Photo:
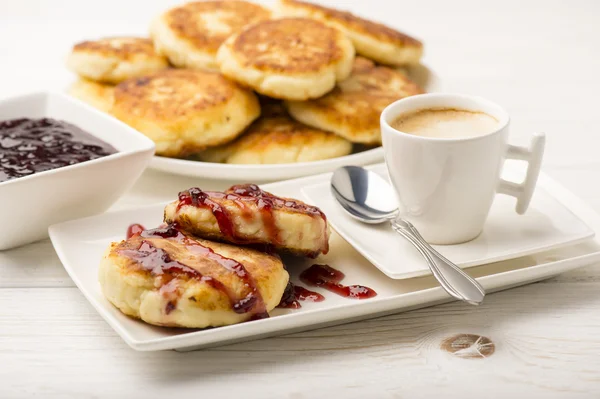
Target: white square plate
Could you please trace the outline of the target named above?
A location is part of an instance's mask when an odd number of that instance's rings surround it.
[[[515,212],[514,198],[500,195],[496,197],[482,234],[473,241],[456,245],[439,245],[434,247],[443,255],[461,267],[469,267],[514,258],[579,242],[594,236],[594,231],[575,215],[564,205],[547,192],[540,182],[537,188],[528,211],[523,215],[519,215]],[[372,263],[390,278],[403,279],[431,274],[420,254],[409,242],[393,231],[389,224],[373,225],[364,224],[348,216],[337,203],[331,192],[329,180],[302,189],[303,194],[326,214],[329,222],[339,234]],[[372,167],[373,171],[388,179],[388,174],[384,163]],[[509,176],[516,175],[518,170],[506,166],[504,173]]]
[[[172,329],[152,326],[123,315],[103,297],[97,278],[99,261],[110,242],[123,239],[127,226],[135,221],[149,227],[161,223],[164,204],[157,204],[141,208],[113,212],[54,225],[49,230],[52,243],[65,268],[75,283],[98,312],[133,349],[147,351],[171,349],[190,350],[327,326],[442,303],[452,300],[438,285],[432,277],[395,280],[388,278],[358,253],[337,234],[331,234],[330,253],[315,260],[301,260],[286,262],[292,281],[299,282],[298,274],[313,263],[327,263],[346,274],[344,284],[362,284],[375,289],[378,295],[372,299],[358,300],[344,298],[318,288],[313,289],[326,297],[325,301],[317,303],[302,302],[302,309],[275,309],[271,314],[271,318],[224,327],[200,330]],[[511,260],[472,268],[468,272],[479,280],[488,293],[540,280],[600,260],[600,244],[591,240],[582,244]],[[600,229],[600,217],[571,194],[543,176],[544,186],[554,196],[570,204],[579,217],[585,218],[595,229]],[[281,196],[300,198],[302,187],[329,180],[331,174],[326,174],[262,186],[267,190]]]

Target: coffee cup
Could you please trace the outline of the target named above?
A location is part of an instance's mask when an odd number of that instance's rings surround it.
[[[453,94],[431,93],[407,97],[391,104],[381,113],[381,129],[385,159],[391,180],[399,201],[400,216],[414,224],[426,241],[432,244],[456,244],[469,241],[477,237],[482,231],[496,193],[509,195],[516,198],[516,212],[523,215],[529,206],[538,178],[545,145],[545,134],[534,134],[529,148],[507,145],[510,121],[508,113],[498,105],[485,99],[473,96]],[[524,160],[527,164],[526,178],[520,183],[508,181],[501,178],[502,168],[506,159]]]

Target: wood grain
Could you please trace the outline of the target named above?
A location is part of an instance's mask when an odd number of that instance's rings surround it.
[[[6,251],[0,251],[0,288],[37,287],[68,287],[74,285],[72,281],[62,266],[49,240],[46,240],[30,245]]]
[[[199,397],[290,398],[596,398],[600,397],[600,264],[576,270],[543,282],[491,295],[477,308],[455,303],[339,326],[191,353],[143,353],[132,351],[96,313],[66,275],[48,241],[0,254],[0,398],[132,398]],[[510,0],[482,3],[474,0],[395,2],[380,0],[328,0],[322,1],[395,26],[425,41],[425,62],[447,90],[481,95],[503,104],[512,115],[512,142],[524,144],[532,131],[544,131],[549,135],[544,170],[600,212],[600,170],[597,108],[600,85],[598,70],[600,39],[597,17],[600,13],[600,2],[589,0],[572,1]],[[48,88],[61,91],[74,79],[62,63],[71,45],[78,40],[115,34],[146,34],[149,21],[174,2],[147,0],[141,8],[137,2],[79,2],[71,0],[60,2],[26,0],[0,3],[0,96]],[[149,171],[116,207],[129,207],[173,198],[174,193],[190,186],[220,189],[228,183],[171,176]],[[488,337],[494,344],[495,352],[484,359],[456,356],[442,349],[442,341],[461,333]]]
[[[547,396],[559,392],[575,397],[586,394],[600,395],[600,357],[600,324],[596,313],[600,303],[599,283],[563,283],[558,301],[555,284],[536,284],[489,296],[483,305],[476,308],[456,303],[339,326],[197,352],[183,353],[170,352],[138,353],[129,349],[99,317],[75,288],[0,289],[0,305],[4,310],[0,316],[0,352],[3,362],[13,366],[1,368],[2,381],[11,381],[11,385],[0,384],[0,398],[15,392],[33,394],[53,385],[57,390],[44,397],[60,397],[67,394],[92,398],[94,393],[131,397],[143,386],[148,397],[160,397],[176,387],[179,394],[193,394],[200,391],[205,395],[225,397],[242,389],[251,397],[282,397],[279,392],[265,390],[269,386],[281,386],[290,397],[335,397],[337,390],[350,389],[352,396],[383,397],[401,392],[403,397],[419,397],[425,385],[431,395],[442,395],[451,386],[454,393],[487,395],[490,386],[494,386],[495,396],[512,395],[525,390],[531,394]],[[440,347],[445,338],[462,333],[485,335],[494,343],[497,351],[484,360],[454,356]],[[76,376],[76,383],[56,384],[66,376]],[[31,312],[32,304],[36,304],[36,312]]]

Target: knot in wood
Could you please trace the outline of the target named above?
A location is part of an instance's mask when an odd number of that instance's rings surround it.
[[[495,344],[488,338],[483,336],[472,334],[458,334],[443,340],[440,346],[441,349],[457,357],[471,359],[486,358],[492,355],[495,351]]]

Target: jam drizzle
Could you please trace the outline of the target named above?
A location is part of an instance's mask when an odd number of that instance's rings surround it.
[[[296,309],[301,308],[301,304],[300,304],[295,295],[294,284],[289,280],[287,284],[279,304],[276,306],[279,308],[287,308]]]
[[[301,301],[317,302],[321,302],[325,300],[324,296],[316,292],[307,289],[301,286],[295,285],[294,288],[294,292],[297,299]]]
[[[124,249],[119,251],[120,254],[133,260],[140,264],[143,268],[149,271],[155,276],[165,276],[169,282],[176,277],[184,277],[196,279],[204,282],[219,290],[223,290],[224,286],[218,281],[209,276],[204,276],[197,270],[171,258],[169,254],[163,249],[155,246],[151,241],[146,240],[142,240],[137,249]]]
[[[205,208],[210,210],[217,221],[220,231],[228,241],[239,244],[251,244],[256,243],[238,235],[231,216],[225,207],[221,206],[218,200],[232,200],[241,211],[242,217],[247,220],[254,218],[252,213],[246,205],[252,203],[257,207],[269,242],[276,246],[282,244],[280,229],[276,223],[273,211],[276,209],[287,208],[322,218],[325,224],[327,220],[325,215],[319,208],[296,201],[278,197],[262,190],[256,184],[234,185],[225,192],[219,192],[203,191],[196,187],[179,193],[179,201],[177,207],[177,213],[184,206],[192,206]],[[323,253],[328,253],[328,241],[325,236],[325,246]],[[316,257],[319,253],[309,254],[309,257]]]
[[[127,228],[126,237],[128,239],[133,238],[131,237],[139,235],[146,229],[140,224],[135,223],[137,224],[132,224]]]
[[[303,271],[300,275],[300,280],[309,285],[321,287],[346,298],[359,299],[364,299],[376,296],[377,294],[374,290],[366,286],[356,285],[346,286],[339,283],[346,277],[342,272],[327,265],[314,264],[309,268]]]
[[[211,197],[219,198],[216,194],[221,194],[220,197],[224,199],[227,195],[223,193],[211,193],[205,192],[197,188],[192,188],[186,191],[180,192],[178,196],[179,202],[177,209],[178,212],[182,206],[189,205],[207,208],[211,210],[217,221],[220,230],[227,238],[234,239],[236,238],[233,223],[229,214],[220,204],[212,200]]]
[[[325,297],[317,292],[311,291],[301,286],[295,285],[290,281],[286,287],[281,300],[277,308],[283,308],[298,309],[302,307],[299,301],[318,302],[324,301]]]
[[[119,250],[121,254],[139,263],[144,269],[148,270],[155,276],[166,276],[167,280],[162,283],[169,283],[175,277],[184,277],[201,281],[220,291],[224,292],[229,298],[233,309],[237,314],[253,313],[252,320],[269,317],[266,308],[263,298],[257,288],[255,280],[240,262],[223,256],[204,246],[181,232],[176,225],[169,225],[164,227],[142,231],[138,233],[142,240],[137,250]],[[197,270],[171,258],[169,254],[163,249],[157,247],[149,240],[145,239],[160,238],[175,241],[185,246],[188,252],[214,261],[227,270],[235,274],[242,280],[248,292],[241,300],[227,287],[215,278],[203,275]],[[176,301],[170,299],[165,310],[168,315],[176,308]],[[177,288],[163,286],[170,294]]]

